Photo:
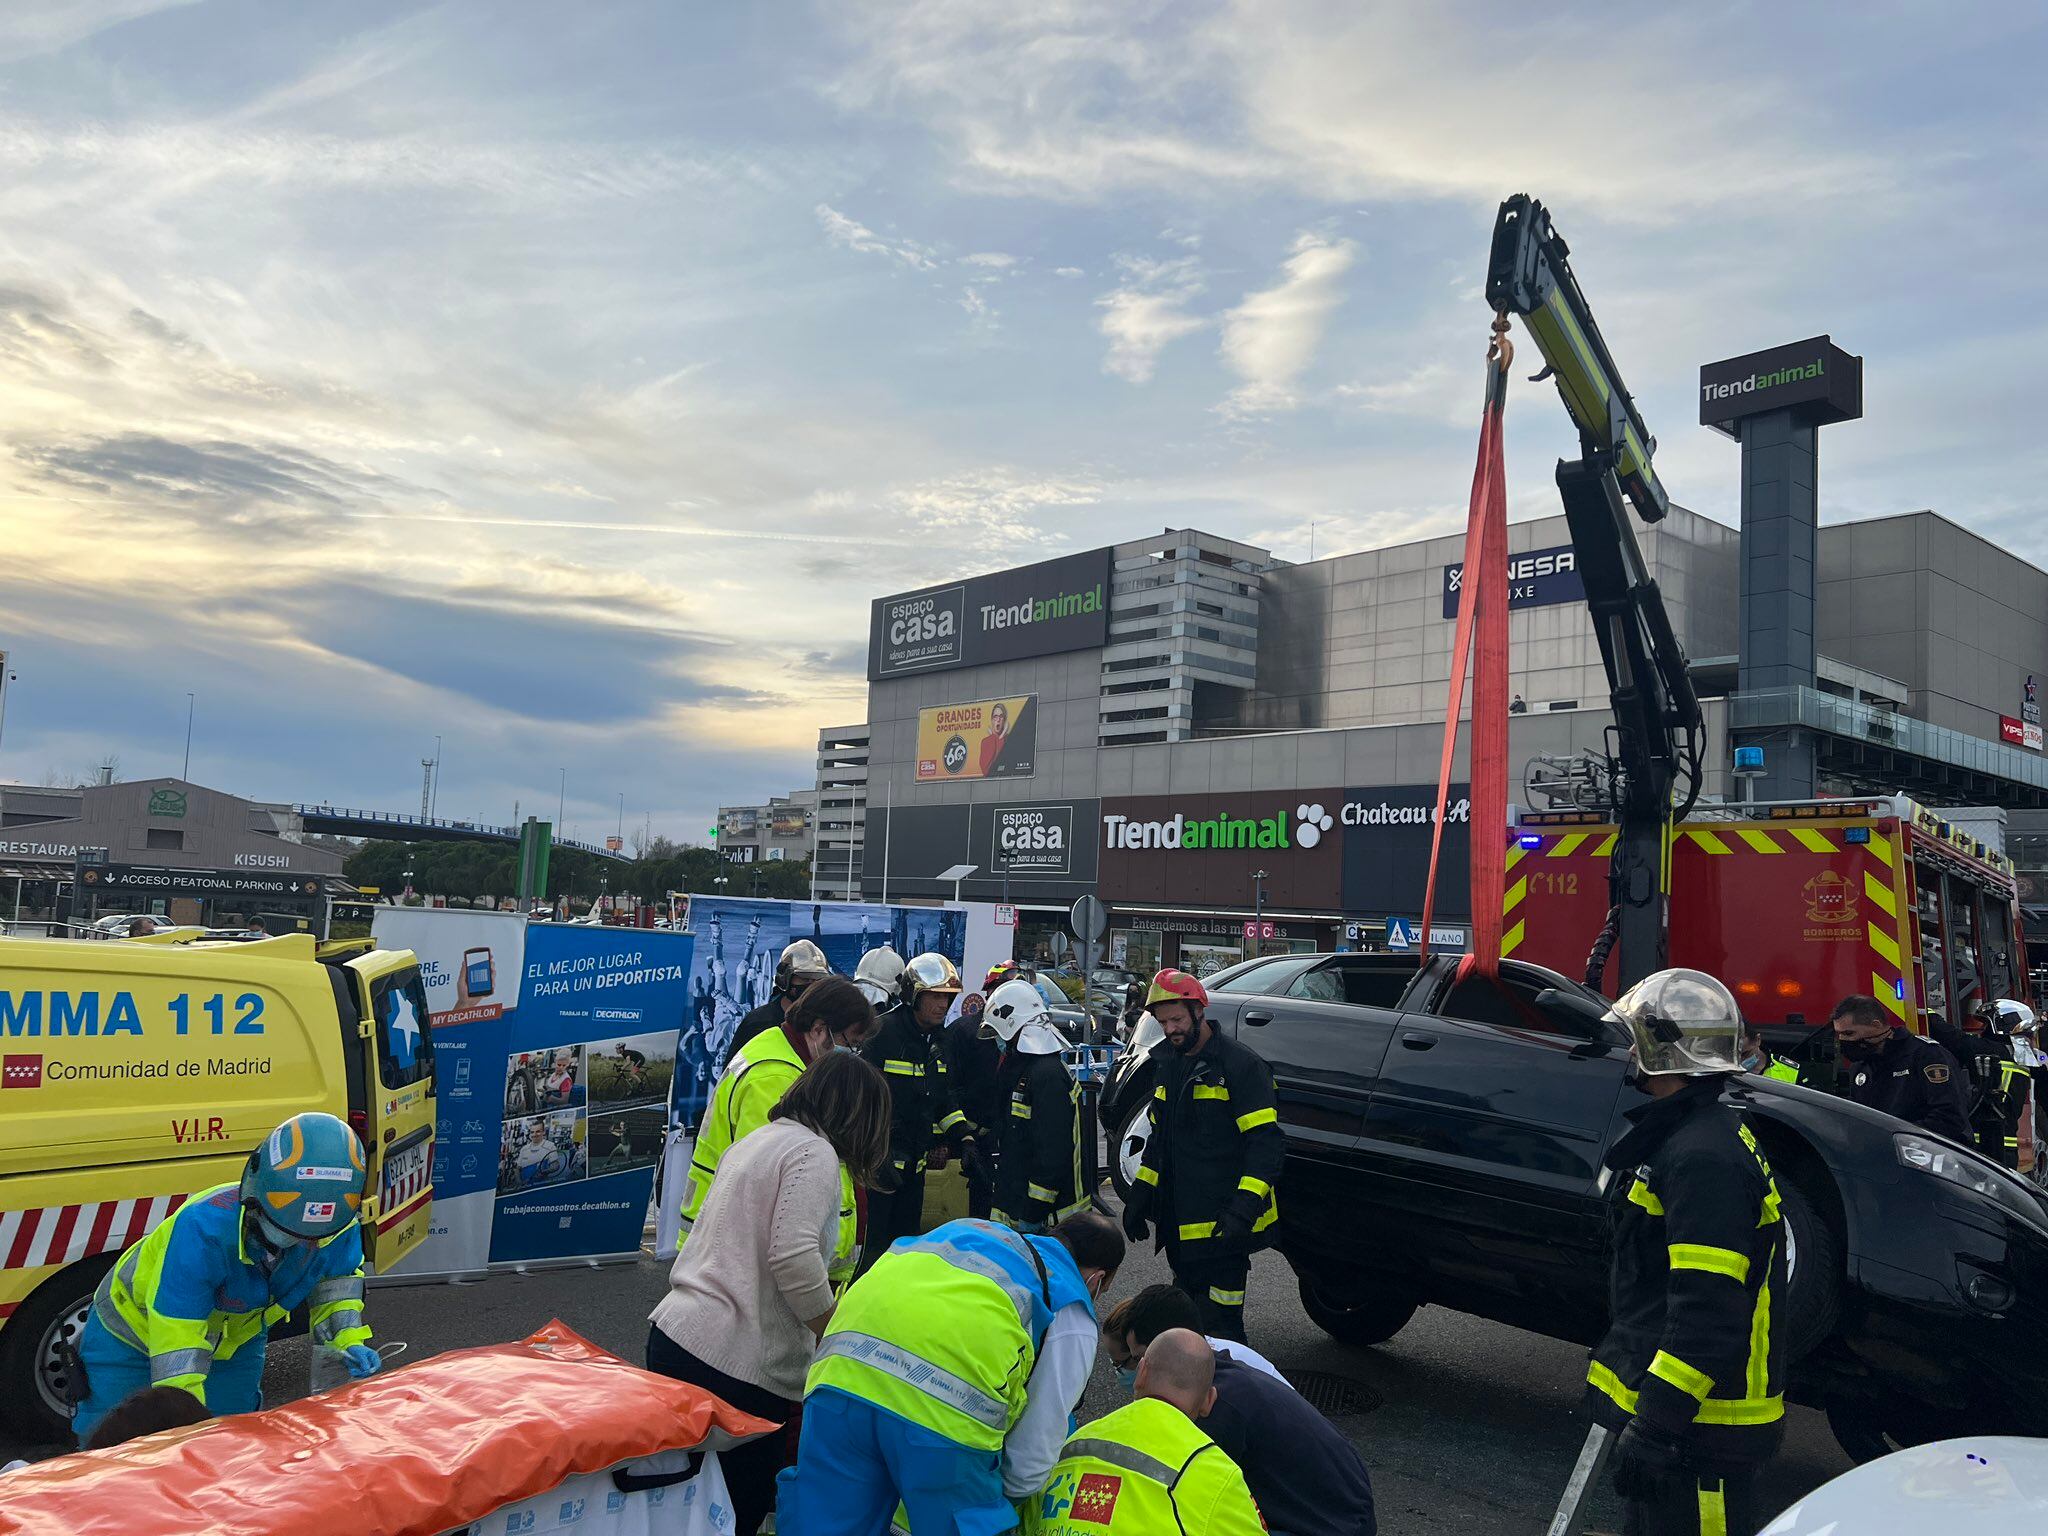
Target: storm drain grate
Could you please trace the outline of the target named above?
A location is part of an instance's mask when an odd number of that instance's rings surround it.
[[[1368,1413],[1383,1405],[1384,1398],[1367,1384],[1359,1380],[1321,1371],[1304,1371],[1287,1375],[1289,1382],[1307,1401],[1327,1417],[1336,1418]]]

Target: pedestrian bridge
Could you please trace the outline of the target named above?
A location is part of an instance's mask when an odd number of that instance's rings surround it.
[[[372,810],[295,803],[292,810],[305,831],[351,837],[414,841],[485,841],[517,845],[519,828]],[[629,862],[627,853],[556,835],[554,845],[621,862]]]

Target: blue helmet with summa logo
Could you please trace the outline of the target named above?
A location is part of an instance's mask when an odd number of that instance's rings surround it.
[[[342,1231],[357,1220],[366,1184],[365,1156],[359,1138],[345,1122],[330,1114],[308,1111],[281,1122],[248,1157],[239,1191],[244,1204],[253,1208],[264,1225],[286,1240],[316,1242]]]

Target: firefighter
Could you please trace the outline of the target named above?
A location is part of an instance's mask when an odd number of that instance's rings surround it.
[[[947,1026],[943,1046],[948,1078],[957,1105],[972,1126],[985,1159],[998,1158],[1008,1100],[1006,1088],[997,1082],[1003,1051],[1001,1041],[983,1028],[988,1000],[1016,970],[1012,962],[1002,962],[987,971],[982,993],[963,996],[959,1016]],[[993,1173],[967,1177],[968,1215],[985,1218],[992,1213],[995,1188]]]
[[[1782,1439],[1782,1327],[1771,1326],[1786,1297],[1785,1231],[1771,1169],[1752,1131],[1722,1089],[1740,1070],[1742,1023],[1733,997],[1721,983],[1701,972],[1675,968],[1654,974],[1624,993],[1612,1015],[1630,1031],[1634,1082],[1651,1098],[1626,1113],[1632,1127],[1610,1147],[1605,1164],[1620,1175],[1610,1288],[1611,1322],[1589,1365],[1587,1402],[1597,1422],[1620,1434],[1613,1453],[1615,1487],[1627,1503],[1624,1528],[1631,1536],[1714,1536],[1755,1530],[1754,1476]]]
[[[1264,1536],[1265,1524],[1238,1465],[1197,1426],[1215,1404],[1215,1357],[1200,1334],[1178,1328],[1161,1333],[1146,1350],[1137,1372],[1135,1401],[1075,1430],[1042,1493],[1025,1503],[1025,1530],[1033,1536],[1147,1536],[1171,1531],[1187,1536]]]
[[[900,999],[904,963],[900,955],[886,944],[866,951],[858,962],[854,976],[855,984],[862,990],[879,1014],[897,1003]]]
[[[1852,1101],[1880,1111],[1967,1146],[1972,1144],[1967,1086],[1956,1057],[1934,1040],[1916,1036],[1895,1022],[1873,995],[1850,995],[1837,1004],[1830,1019],[1840,1053],[1849,1066],[1845,1096]]]
[[[1251,1254],[1270,1243],[1269,1231],[1277,1218],[1276,1188],[1284,1152],[1269,1066],[1250,1048],[1215,1029],[1203,1016],[1208,994],[1197,979],[1182,971],[1166,968],[1153,977],[1146,1004],[1166,1037],[1150,1053],[1155,1082],[1150,1133],[1123,1219],[1131,1241],[1143,1241],[1153,1220],[1176,1282],[1202,1307],[1205,1332],[1225,1339],[1244,1341],[1243,1307]]]
[[[882,1071],[891,1089],[892,1129],[889,1174],[896,1186],[891,1190],[877,1190],[869,1203],[869,1221],[862,1268],[870,1267],[896,1239],[922,1231],[926,1169],[933,1159],[942,1167],[950,1150],[959,1152],[966,1173],[986,1177],[986,1169],[966,1118],[953,1101],[940,1039],[947,1015],[962,989],[957,967],[943,955],[931,951],[912,958],[902,969],[899,1001],[882,1014],[878,1032],[860,1048],[868,1061]]]
[[[831,974],[829,963],[820,947],[810,939],[799,939],[786,946],[779,957],[769,999],[743,1016],[726,1047],[728,1055],[719,1064],[720,1073],[747,1042],[782,1023],[791,1007],[811,984]]]
[[[1013,979],[989,993],[981,1027],[986,1037],[1002,1044],[997,1086],[1001,1099],[994,1207],[995,1219],[1026,1233],[1040,1233],[1088,1203],[1082,1191],[1079,1088],[1061,1058],[1067,1041],[1053,1023],[1049,1006],[1031,982]]]
[[[1025,1236],[989,1221],[958,1220],[898,1243],[845,1292],[823,1334],[807,1378],[797,1466],[783,1475],[777,1518],[786,1536],[879,1536],[900,1499],[915,1532],[995,1536],[1018,1523],[1014,1504],[1043,1489],[1091,1372],[1096,1350],[1096,1301],[1112,1285],[1126,1248],[1114,1226],[1091,1211],[1065,1220],[1050,1236]]]
[[[1796,1064],[1771,1052],[1758,1029],[1754,1025],[1744,1022],[1742,1065],[1743,1070],[1784,1082],[1797,1083],[1800,1078],[1800,1070]]]
[[[285,1120],[250,1153],[239,1182],[196,1194],[126,1252],[98,1285],[79,1346],[88,1391],[71,1424],[81,1445],[110,1410],[133,1392],[152,1385],[181,1387],[218,1415],[259,1409],[268,1328],[305,1303],[313,1342],[344,1357],[351,1378],[373,1376],[381,1363],[363,1319],[363,1256],[358,1220],[366,1179],[363,1149],[352,1128],[335,1116],[315,1111]]]
[[[849,979],[829,976],[810,985],[775,1028],[756,1037],[735,1053],[719,1081],[694,1143],[681,1218],[679,1242],[687,1243],[721,1162],[732,1146],[769,1122],[770,1112],[811,1063],[839,1047],[858,1048],[874,1031],[878,1022],[866,995]],[[839,1235],[830,1271],[837,1285],[850,1280],[857,1259],[858,1201],[851,1174],[842,1167]]]
[[[1971,1101],[1969,1115],[1974,1145],[1987,1157],[2016,1172],[2019,1162],[2021,1114],[2031,1111],[2027,1069],[2016,1060],[2011,1037],[2003,1022],[2002,1009],[2016,1005],[1989,1001],[1970,1013],[1955,1055],[1965,1068]]]

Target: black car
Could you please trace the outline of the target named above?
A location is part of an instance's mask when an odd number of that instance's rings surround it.
[[[1585,1007],[1598,997],[1546,968],[1504,961],[1499,982],[1457,977],[1453,957],[1345,954],[1275,956],[1236,965],[1210,979],[1210,1019],[1270,1062],[1289,1153],[1280,1192],[1279,1240],[1310,1318],[1335,1338],[1361,1346],[1385,1341],[1430,1302],[1590,1346],[1605,1331],[1611,1210],[1621,1188],[1601,1160],[1642,1095],[1630,1085],[1627,1032]],[[1788,1233],[1789,1290],[1772,1323],[1786,1330],[1791,1399],[1825,1409],[1842,1446],[1859,1460],[1939,1436],[1980,1433],[2048,1435],[2048,1201],[2032,1186],[1967,1149],[1829,1095],[1747,1074],[1730,1089],[1763,1142],[1777,1176]],[[1113,1072],[1101,1113],[1114,1146],[1111,1181],[1126,1194],[1145,1140],[1152,1074],[1144,1053],[1159,1037],[1149,1020]]]

